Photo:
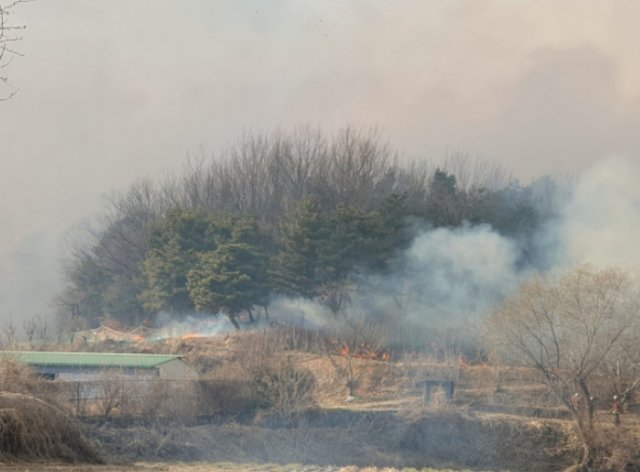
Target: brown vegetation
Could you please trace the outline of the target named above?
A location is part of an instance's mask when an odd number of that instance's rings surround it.
[[[313,410],[297,417],[295,424],[272,417],[264,417],[252,423],[234,422],[187,427],[179,424],[159,425],[152,429],[140,427],[115,428],[99,427],[95,432],[104,447],[117,457],[138,460],[229,461],[239,463],[300,463],[338,466],[375,464],[379,467],[439,467],[508,468],[512,470],[547,471],[554,465],[570,463],[571,458],[558,444],[566,444],[566,436],[560,424],[467,414],[453,410],[428,410],[408,416],[388,411],[364,412],[342,409],[323,411]]]
[[[215,414],[215,420],[202,424],[181,418],[153,415],[145,422],[119,421],[94,425],[92,431],[108,454],[119,459],[140,460],[165,460],[308,463],[326,467],[333,465],[423,466],[427,464],[475,467],[509,467],[514,470],[549,470],[550,464],[570,464],[576,450],[570,446],[570,430],[563,421],[533,419],[526,415],[553,416],[538,400],[544,385],[521,382],[531,371],[502,373],[502,392],[496,392],[494,370],[486,365],[471,366],[454,357],[443,362],[418,355],[397,355],[393,362],[337,355],[332,343],[298,329],[280,329],[236,333],[218,337],[171,341],[138,347],[156,352],[183,352],[202,375],[198,400],[201,414]],[[420,383],[426,378],[445,378],[455,380],[457,392],[453,402],[442,401],[423,406]],[[358,382],[349,386],[348,369],[357,374]],[[520,408],[520,416],[504,414]]]
[[[55,390],[46,382],[38,378],[33,370],[9,358],[0,360],[0,462],[19,460],[61,460],[69,462],[101,463],[100,455],[95,445],[87,438],[81,425],[66,412],[51,401],[55,401]]]
[[[0,393],[0,459],[4,461],[11,460],[61,460],[71,462],[84,462],[95,463],[101,461],[99,453],[93,444],[85,437],[81,426],[66,413],[54,406],[34,397],[17,393]]]
[[[395,352],[393,361],[337,355],[331,343],[319,335],[301,330],[281,328],[261,331],[235,333],[219,337],[171,340],[155,343],[94,345],[94,350],[113,349],[179,353],[201,374],[200,382],[157,382],[152,390],[136,391],[132,385],[123,385],[127,401],[112,408],[107,417],[84,418],[90,437],[97,439],[109,460],[136,460],[232,461],[238,463],[305,463],[327,468],[349,465],[399,467],[450,466],[492,469],[498,467],[514,470],[551,470],[570,466],[581,452],[565,408],[534,369],[472,364],[453,356],[437,359],[423,355]],[[626,433],[638,430],[634,413],[623,413],[621,427],[615,428],[605,402],[598,403],[593,417],[609,440],[602,470],[616,470],[636,461]],[[61,400],[62,393],[37,386],[43,383],[14,365],[8,365],[3,375],[24,390]],[[435,394],[431,403],[425,404],[421,393],[424,379],[446,379],[455,381],[456,393],[452,401]],[[358,383],[349,385],[348,369],[357,374]],[[106,410],[84,410],[79,414],[105,414]]]

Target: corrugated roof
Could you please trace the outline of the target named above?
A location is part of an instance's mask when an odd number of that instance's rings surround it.
[[[125,353],[100,353],[78,352],[48,352],[26,351],[0,351],[0,358],[14,358],[19,362],[31,365],[44,366],[61,366],[94,367],[139,368],[153,368],[170,361],[181,358],[180,356],[174,355],[137,354]]]

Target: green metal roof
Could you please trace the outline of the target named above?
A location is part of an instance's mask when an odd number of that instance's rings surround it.
[[[126,353],[100,353],[78,352],[48,352],[26,351],[0,351],[0,358],[14,358],[16,361],[30,365],[41,366],[59,366],[92,367],[137,368],[153,368],[170,361],[180,358],[182,356],[172,355],[136,354]]]

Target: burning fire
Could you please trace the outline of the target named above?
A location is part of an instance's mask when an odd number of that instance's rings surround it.
[[[372,360],[384,361],[386,362],[391,360],[391,356],[390,352],[385,349],[381,349],[375,350],[363,345],[358,346],[357,348],[353,350],[347,345],[343,345],[338,351],[339,354],[344,357],[351,357],[363,359]]]
[[[206,335],[196,332],[189,332],[191,333],[187,333],[182,336],[181,339],[186,341],[189,340],[197,339],[205,337],[207,337]]]

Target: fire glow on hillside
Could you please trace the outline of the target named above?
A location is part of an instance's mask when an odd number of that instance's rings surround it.
[[[182,339],[187,340],[215,336],[222,333],[234,331],[235,329],[227,319],[222,317],[196,318],[188,317],[182,320],[174,320],[158,328],[150,328],[141,326],[129,331],[123,331],[102,325],[98,328],[84,331],[77,331],[74,335],[74,341],[81,341],[90,343],[110,341],[129,343],[157,342],[169,339]]]

